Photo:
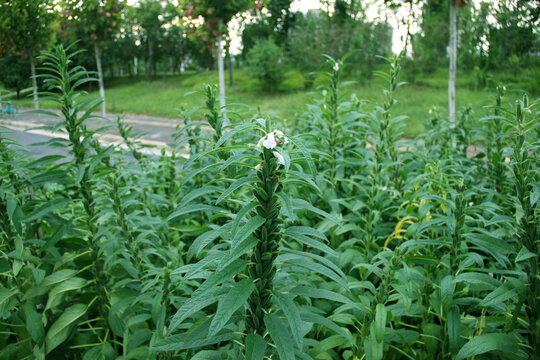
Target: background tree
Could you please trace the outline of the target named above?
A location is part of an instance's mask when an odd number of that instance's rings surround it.
[[[144,0],[139,3],[136,12],[137,19],[139,24],[143,30],[143,40],[142,42],[146,48],[146,65],[145,76],[147,81],[151,81],[156,68],[156,59],[155,54],[159,46],[159,41],[162,34],[162,28],[163,22],[162,18],[163,8],[160,2],[155,0]]]
[[[44,49],[53,42],[54,36],[54,23],[56,19],[51,0],[27,0],[23,1],[0,1],[0,57],[10,54],[14,54],[23,59],[28,58],[32,77],[33,95],[35,108],[39,110],[39,104],[37,92],[37,84],[35,76],[35,56],[40,50]],[[8,61],[16,67],[20,66],[20,62],[12,60]],[[16,83],[20,84],[20,80]],[[17,91],[21,90],[17,87]]]
[[[121,12],[126,4],[122,1],[118,0],[87,0],[83,1],[71,0],[64,0],[63,5],[64,11],[62,12],[63,18],[63,25],[66,31],[71,31],[75,34],[77,39],[84,39],[93,45],[98,77],[98,81],[100,93],[102,100],[102,115],[106,117],[106,108],[103,72],[101,62],[101,54],[103,49],[103,45],[106,40],[112,39],[119,30],[121,26],[122,16]]]
[[[16,55],[12,54],[0,59],[0,82],[3,83],[6,88],[11,89],[15,89],[18,99],[20,95],[20,91],[26,87],[31,73],[30,67],[28,62]]]
[[[510,60],[524,65],[529,62],[533,63],[538,62],[538,54],[540,51],[540,44],[538,38],[538,31],[540,24],[540,0],[516,0],[512,1],[508,0],[500,0],[492,13],[496,20],[494,24],[489,24],[489,33],[487,39],[489,43],[489,57],[491,68],[516,67]]]
[[[280,62],[282,62],[283,54],[282,48],[275,44],[272,38],[262,40],[258,40],[247,55],[247,62],[249,67],[249,71],[252,76],[262,81],[265,87],[271,91],[275,91],[277,88],[282,78],[284,71],[282,66],[280,66]]]
[[[232,0],[228,1],[216,0],[190,0],[185,3],[187,9],[183,15],[193,20],[198,19],[203,19],[203,26],[196,29],[202,32],[210,50],[214,50],[217,42],[217,50],[220,96],[220,105],[225,107],[225,93],[224,72],[223,55],[222,36],[228,34],[228,24],[235,15],[246,10],[255,4],[253,0]]]

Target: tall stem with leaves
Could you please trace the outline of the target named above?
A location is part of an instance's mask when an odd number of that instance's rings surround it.
[[[339,103],[339,86],[340,76],[344,65],[341,60],[335,60],[329,57],[328,56],[328,61],[332,67],[332,72],[328,74],[330,77],[330,94],[324,106],[325,110],[324,116],[326,117],[327,128],[328,132],[327,143],[329,153],[330,161],[329,180],[333,185],[335,181],[337,162],[337,152],[339,148],[338,144],[340,127],[338,111]]]
[[[69,53],[70,47],[65,48],[61,45],[48,52],[44,52],[42,56],[44,62],[43,69],[49,73],[41,76],[45,78],[45,84],[52,90],[58,91],[45,93],[46,98],[57,103],[61,109],[61,115],[49,112],[44,112],[48,115],[62,118],[74,156],[72,166],[76,189],[81,198],[86,215],[85,220],[88,230],[88,243],[92,260],[95,290],[97,295],[98,312],[104,323],[108,332],[108,325],[107,277],[104,268],[104,260],[101,255],[99,243],[100,239],[99,230],[95,222],[98,211],[95,207],[94,198],[92,190],[92,170],[88,157],[88,146],[92,139],[92,132],[85,127],[84,121],[91,117],[91,112],[100,106],[100,102],[98,98],[91,102],[76,103],[76,98],[79,94],[77,88],[85,83],[94,81],[86,70],[80,66],[70,67],[72,59],[78,52]],[[92,104],[80,118],[78,114],[87,104]]]
[[[517,197],[522,214],[517,218],[518,226],[517,239],[521,254],[527,254],[528,260],[523,263],[529,288],[525,295],[525,309],[528,320],[528,338],[530,347],[529,351],[531,358],[540,357],[540,340],[538,335],[540,331],[540,278],[538,264],[540,253],[538,225],[540,221],[539,216],[538,201],[531,202],[531,196],[534,191],[533,184],[538,182],[538,170],[535,166],[535,162],[529,155],[531,148],[527,141],[527,135],[532,129],[536,119],[527,122],[526,115],[532,113],[528,103],[528,99],[525,95],[523,99],[516,101],[515,110],[515,132],[512,161],[512,170],[514,174],[514,183]]]
[[[503,154],[504,145],[503,141],[504,133],[501,117],[502,100],[506,89],[504,85],[498,84],[497,89],[496,106],[494,109],[494,119],[490,123],[489,129],[490,133],[490,143],[486,144],[488,151],[488,157],[490,164],[491,175],[494,180],[494,185],[497,192],[501,194],[505,194],[506,180],[505,174],[504,153]]]
[[[257,240],[257,244],[253,250],[249,267],[247,271],[250,278],[255,281],[255,288],[248,300],[248,315],[246,321],[246,330],[248,334],[256,333],[263,336],[265,332],[264,317],[271,305],[271,290],[276,269],[274,265],[280,238],[280,227],[282,223],[279,217],[280,205],[278,194],[282,189],[278,160],[271,150],[263,145],[261,155],[261,167],[257,174],[257,180],[254,193],[257,203],[255,210],[258,216],[265,220],[264,224],[255,231],[254,235]],[[266,131],[270,133],[270,123],[266,121]]]

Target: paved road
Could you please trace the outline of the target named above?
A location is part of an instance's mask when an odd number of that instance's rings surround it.
[[[167,143],[173,141],[172,135],[176,132],[176,127],[181,123],[179,119],[175,119],[160,117],[156,117],[141,115],[127,115],[124,119],[125,123],[134,128],[137,133],[142,133],[144,139],[150,140],[154,140]],[[61,121],[59,118],[41,114],[30,113],[31,109],[20,109],[18,114],[14,115],[0,115],[0,120],[12,122],[14,127],[18,125],[14,122],[18,122],[22,127],[27,128],[27,124],[42,125],[53,125]],[[97,129],[104,126],[114,125],[113,129],[107,131],[107,133],[118,135],[116,127],[116,120],[120,114],[108,114],[106,120],[98,115],[100,114],[95,114],[96,117],[85,122],[88,127],[92,129]],[[47,110],[56,113],[60,112],[56,110]]]
[[[66,156],[66,160],[70,158],[68,151],[68,149],[64,148],[52,147],[45,145],[39,145],[51,139],[51,137],[29,133],[21,131],[10,130],[10,129],[5,130],[0,128],[0,133],[2,137],[8,138],[14,140],[17,144],[21,145],[23,151],[20,155],[24,156],[41,157],[51,155],[59,155]]]
[[[31,154],[38,156],[44,154],[49,154],[49,150],[55,153],[59,153],[45,146],[31,147],[30,144],[46,141],[53,137],[65,137],[65,134],[58,132],[53,133],[45,129],[38,129],[42,126],[50,126],[60,123],[61,119],[53,116],[31,113],[29,109],[20,109],[19,113],[15,115],[0,114],[0,126],[6,127],[14,132],[8,136],[24,146]],[[146,149],[144,151],[153,154],[159,154],[159,148],[166,146],[173,141],[173,135],[176,131],[177,125],[181,124],[179,119],[164,118],[139,115],[129,115],[124,118],[124,122],[133,128],[133,134],[141,135],[139,142],[148,147],[155,147]],[[107,126],[113,126],[105,131],[100,131],[100,136],[99,141],[105,145],[116,143],[120,144],[123,141],[118,132],[116,125],[116,120],[119,114],[109,114],[107,118],[99,117],[96,113],[96,117],[85,122],[88,128],[95,130]],[[59,113],[58,111],[51,110],[52,112]]]

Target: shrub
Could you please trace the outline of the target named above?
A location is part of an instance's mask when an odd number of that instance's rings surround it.
[[[282,63],[283,53],[282,49],[275,44],[272,39],[259,40],[248,53],[247,60],[249,71],[251,75],[261,80],[266,88],[271,91],[275,91],[278,87],[283,77],[283,70]]]
[[[282,83],[278,86],[278,90],[287,92],[303,90],[305,87],[306,80],[302,73],[297,70],[291,70],[284,74]]]
[[[0,82],[8,89],[14,89],[17,93],[17,97],[19,97],[21,91],[25,86],[29,85],[30,71],[30,67],[27,61],[25,61],[14,55],[11,55],[0,61]]]

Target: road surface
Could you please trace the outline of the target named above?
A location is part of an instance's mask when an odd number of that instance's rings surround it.
[[[32,144],[43,142],[55,137],[67,137],[65,133],[59,132],[52,133],[49,129],[39,128],[45,126],[53,126],[62,121],[60,118],[47,115],[33,113],[28,109],[21,109],[17,115],[0,114],[0,127],[5,127],[8,131],[0,129],[3,134],[19,143],[31,154],[35,156],[41,156],[53,154],[66,154],[65,149],[51,148],[44,145],[32,146]],[[129,115],[124,118],[124,123],[132,127],[134,134],[141,135],[138,141],[146,147],[142,150],[144,153],[159,155],[162,147],[168,148],[167,144],[173,142],[173,136],[176,131],[177,126],[181,124],[180,120],[139,115]],[[85,122],[86,126],[93,130],[112,125],[110,129],[100,131],[98,140],[104,146],[111,144],[120,144],[124,141],[119,134],[116,125],[117,114],[110,114],[107,119],[97,116]]]

